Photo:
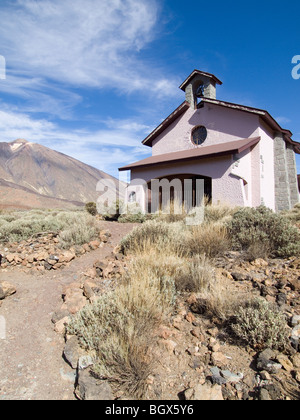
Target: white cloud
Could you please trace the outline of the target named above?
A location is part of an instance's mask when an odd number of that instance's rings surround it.
[[[118,167],[143,158],[145,154],[149,154],[149,149],[142,146],[141,141],[144,138],[145,126],[136,124],[134,120],[119,120],[115,127],[93,131],[89,129],[79,129],[70,131],[62,128],[56,124],[43,119],[34,119],[26,114],[7,109],[6,111],[0,111],[0,127],[1,137],[0,141],[9,142],[19,138],[23,138],[31,142],[38,143],[65,154],[113,175],[117,177],[118,171]]]
[[[20,137],[29,141],[39,143],[73,157],[107,172],[116,174],[116,168],[150,155],[150,149],[141,145],[141,141],[154,128],[148,125],[149,114],[157,111],[155,99],[178,97],[180,80],[164,72],[161,64],[147,54],[147,47],[159,35],[160,5],[159,0],[8,0],[0,3],[1,24],[0,29],[0,54],[6,58],[6,80],[1,80],[0,91],[11,96],[11,105],[1,103],[0,122],[0,141],[12,141]],[[95,90],[105,89],[108,95],[138,93],[153,100],[144,101],[143,106],[136,105],[136,112],[140,118],[119,118],[121,110],[117,107],[118,118],[99,117],[97,109],[89,108],[93,104]],[[61,122],[52,122],[36,115],[43,115],[76,121],[76,127],[70,130]],[[80,120],[76,120],[77,106],[82,101]],[[92,125],[78,129],[83,120]],[[99,100],[108,97],[99,95]],[[91,105],[87,102],[91,97]]]
[[[138,90],[145,90],[159,95],[163,89],[169,93],[176,91],[178,81],[163,75],[161,71],[153,66],[150,70],[140,57],[141,50],[156,36],[159,8],[157,0],[34,0],[20,0],[1,7],[1,23],[0,30],[1,48],[0,52],[6,59],[8,69],[7,79],[11,89],[22,89],[16,75],[11,76],[11,69],[18,69],[22,74],[21,81],[24,82],[24,74],[28,77],[27,82],[34,88],[45,83],[45,79],[77,87],[115,88],[123,92],[132,92]]]
[[[275,120],[280,124],[287,124],[291,123],[291,120],[289,118],[282,116],[278,116],[280,117],[276,117]]]

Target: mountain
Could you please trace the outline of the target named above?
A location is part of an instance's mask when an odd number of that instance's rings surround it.
[[[103,179],[118,181],[104,172],[83,163],[73,158],[44,146],[26,141],[22,139],[18,139],[10,143],[0,142],[0,209],[7,208],[65,208],[77,206],[82,206],[87,202],[92,201],[96,202],[99,195],[96,190],[97,182]]]

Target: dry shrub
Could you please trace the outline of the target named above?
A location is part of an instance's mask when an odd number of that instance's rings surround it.
[[[205,206],[205,221],[208,222],[220,222],[224,223],[229,222],[234,213],[238,210],[238,209],[231,206],[227,204],[213,204],[207,203]]]
[[[171,306],[175,303],[176,293],[174,280],[173,276],[180,264],[177,257],[171,255],[167,256],[161,254],[147,253],[148,254],[136,256],[131,263],[123,283],[118,289],[118,293],[128,309],[136,315],[136,310],[144,323],[148,322],[146,318],[150,316],[151,321],[156,320],[161,321],[162,316],[168,312]]]
[[[167,223],[172,223],[177,222],[184,221],[187,215],[187,212],[184,207],[184,204],[176,200],[172,200],[162,209],[155,213],[153,216],[155,220]]]
[[[120,297],[118,292],[111,292],[106,295],[100,297],[98,301],[92,305],[88,305],[81,310],[72,320],[68,328],[68,333],[77,335],[82,346],[87,350],[95,354],[95,358],[94,373],[103,379],[107,379],[118,387],[122,386],[125,390],[133,395],[140,397],[144,389],[147,377],[149,375],[152,361],[148,356],[148,352],[150,347],[151,331],[148,330],[148,334],[142,333],[141,327],[146,325],[143,323],[139,325],[140,317],[134,316],[126,307]]]
[[[99,223],[96,218],[88,214],[82,213],[72,220],[69,226],[66,226],[64,230],[59,234],[60,248],[67,249],[74,245],[82,245],[89,242],[97,237],[100,231],[100,227]]]
[[[181,291],[200,292],[207,289],[208,285],[213,281],[214,277],[214,270],[210,260],[204,255],[197,255],[192,258],[184,261],[176,272],[174,277],[175,281],[176,290]]]
[[[174,254],[169,249],[169,252],[157,253],[154,251],[149,250],[143,254],[136,254],[132,264],[136,271],[140,275],[145,275],[149,276],[148,271],[157,279],[160,279],[161,285],[161,293],[165,294],[166,287],[174,298],[177,292],[187,291],[194,292],[198,292],[206,288],[214,277],[214,270],[210,260],[204,255],[196,255],[192,258],[188,258]],[[168,299],[168,304],[173,301]]]
[[[213,258],[223,253],[230,248],[230,242],[228,238],[227,232],[227,228],[223,224],[219,222],[211,223],[205,223],[198,226],[192,227],[191,231],[191,235],[188,241],[187,245],[192,255],[199,254],[206,254],[208,257]]]
[[[175,223],[169,223],[152,220],[146,222],[140,226],[136,227],[126,236],[122,240],[120,244],[120,248],[123,253],[128,254],[146,253],[152,250],[158,253],[171,251],[175,254],[180,255],[185,252],[185,239],[187,232],[184,224],[179,222]]]
[[[288,211],[282,211],[281,214],[283,217],[287,219],[292,223],[298,227],[300,226],[300,203],[299,203],[295,205],[294,208]]]
[[[92,305],[88,305],[75,316],[68,328],[69,334],[76,334],[79,338],[81,345],[88,350],[96,353],[97,362],[93,370],[99,377],[107,379],[117,387],[120,387],[131,395],[142,399],[146,389],[146,381],[152,369],[154,358],[152,348],[154,341],[154,332],[164,317],[170,310],[175,301],[176,294],[174,281],[158,267],[156,271],[147,262],[146,257],[141,256],[133,260],[123,281],[114,291],[100,297],[98,301]]]
[[[192,310],[197,313],[204,315],[210,318],[216,318],[222,322],[224,322],[230,318],[235,312],[240,303],[243,298],[242,295],[238,294],[231,281],[225,277],[215,276],[213,280],[208,283],[206,288],[202,292],[197,295],[197,301],[192,304]]]
[[[255,208],[244,208],[236,212],[228,225],[233,247],[239,250],[248,250],[251,245],[255,243],[264,245],[265,249],[269,248],[271,256],[286,258],[291,256],[298,255],[300,251],[300,234],[298,229],[290,223],[288,219],[279,214],[274,213],[273,211],[263,206]]]
[[[0,241],[6,241],[11,242],[25,240],[39,233],[50,232],[60,233],[61,245],[66,248],[70,247],[77,244],[79,245],[88,242],[96,236],[99,231],[98,223],[95,218],[83,211],[77,210],[33,210],[29,211],[18,211],[0,214]]]
[[[260,350],[267,348],[277,349],[282,350],[286,348],[289,335],[286,320],[284,314],[274,305],[261,298],[255,298],[257,299],[247,301],[239,308],[232,321],[231,327],[236,336],[246,344]]]

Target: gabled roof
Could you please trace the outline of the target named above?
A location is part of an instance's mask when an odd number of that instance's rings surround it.
[[[176,109],[155,129],[142,141],[143,144],[152,147],[152,141],[160,134],[174,121],[188,109],[189,109],[190,105],[188,102],[185,101]]]
[[[245,150],[255,145],[260,141],[260,137],[253,138],[242,139],[234,141],[208,146],[203,146],[192,149],[169,153],[152,156],[143,160],[130,164],[119,169],[119,171],[123,171],[127,170],[147,167],[156,165],[187,161],[191,160],[208,158],[236,154],[240,153]]]
[[[283,129],[275,119],[270,115],[268,111],[260,109],[247,106],[240,105],[224,101],[213,99],[207,98],[203,98],[201,103],[197,104],[199,108],[203,106],[203,103],[209,103],[220,106],[244,112],[255,114],[259,116],[265,123],[275,131],[281,132],[284,136],[287,142],[293,145],[295,153],[300,153],[300,143],[297,142],[291,139],[292,135],[291,130]]]
[[[179,88],[185,91],[186,87],[190,82],[196,75],[203,76],[204,76],[213,80],[217,84],[222,85],[223,83],[215,76],[213,74],[201,71],[195,69],[188,77],[180,86]]]
[[[295,153],[300,153],[300,143],[297,142],[291,139],[293,133],[289,130],[283,129],[277,122],[269,113],[268,111],[260,109],[228,102],[214,99],[206,98],[202,98],[201,102],[198,104],[198,108],[202,107],[207,103],[226,108],[257,115],[270,127],[275,131],[281,132],[284,136],[286,141],[292,145],[294,149]],[[169,116],[154,130],[142,141],[143,144],[152,147],[152,143],[155,138],[160,134],[173,122],[181,115],[190,107],[189,103],[185,101]]]

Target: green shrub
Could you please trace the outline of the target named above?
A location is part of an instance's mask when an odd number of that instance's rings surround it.
[[[88,202],[87,204],[86,202],[85,208],[87,212],[93,216],[95,216],[97,213],[97,207],[95,202]]]
[[[227,224],[233,247],[240,250],[248,250],[250,246],[254,247],[254,244],[259,244],[264,247],[264,250],[269,249],[269,255],[279,257],[289,257],[293,255],[298,255],[300,251],[300,233],[297,228],[290,224],[290,222],[282,216],[263,206],[256,208],[244,208],[236,212],[233,216],[231,221]]]
[[[118,222],[121,223],[143,223],[147,220],[147,216],[144,214],[140,212],[136,214],[126,214],[122,215],[118,218]]]
[[[299,226],[300,228],[300,203],[299,203],[295,205],[294,208],[288,211],[285,211],[281,212],[281,215],[286,218],[292,223]]]
[[[281,350],[285,348],[288,342],[288,333],[286,320],[284,314],[274,305],[267,302],[266,300],[260,298],[244,303],[238,310],[231,325],[231,327],[237,338],[242,340],[246,344],[256,349],[262,349],[269,348]]]

